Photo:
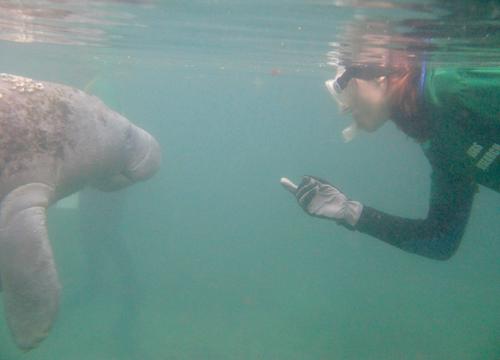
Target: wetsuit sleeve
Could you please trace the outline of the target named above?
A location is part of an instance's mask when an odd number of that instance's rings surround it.
[[[356,226],[356,230],[368,234],[405,251],[437,260],[445,260],[450,258],[458,248],[468,220],[472,203],[477,187],[471,180],[463,177],[453,176],[447,173],[433,170],[432,179],[431,198],[428,213],[426,219],[409,219],[390,215],[372,208],[365,206],[360,218]]]

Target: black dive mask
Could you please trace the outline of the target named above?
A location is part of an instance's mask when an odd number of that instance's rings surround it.
[[[372,65],[355,65],[346,68],[345,72],[334,82],[335,90],[339,93],[345,89],[350,80],[354,78],[368,81],[394,73],[389,69],[384,67]]]

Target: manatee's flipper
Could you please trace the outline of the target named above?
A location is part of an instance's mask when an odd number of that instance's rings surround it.
[[[60,287],[46,227],[46,211],[53,193],[53,189],[45,184],[33,183],[19,187],[7,195],[2,201],[0,211],[0,273],[3,290],[4,307],[8,324],[15,341],[21,349],[28,350],[37,346],[39,342],[46,337],[57,313]]]

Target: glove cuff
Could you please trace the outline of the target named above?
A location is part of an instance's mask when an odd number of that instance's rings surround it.
[[[346,201],[344,210],[344,214],[343,219],[345,222],[353,227],[356,225],[360,217],[363,210],[363,206],[360,202],[354,201]]]

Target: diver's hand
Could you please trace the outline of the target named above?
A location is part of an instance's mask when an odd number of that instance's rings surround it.
[[[294,194],[299,204],[309,215],[334,220],[338,222],[347,224],[354,227],[359,219],[364,206],[356,201],[351,201],[341,192],[336,188],[327,182],[316,177],[308,176],[304,176],[301,183],[297,186],[287,178],[283,178],[279,181],[287,190]]]

